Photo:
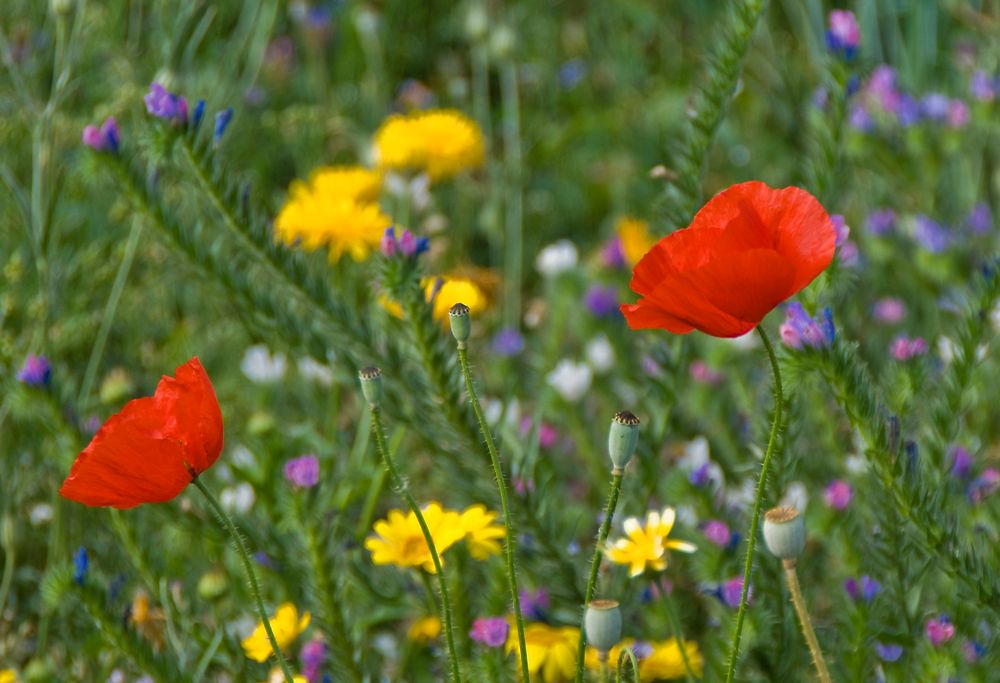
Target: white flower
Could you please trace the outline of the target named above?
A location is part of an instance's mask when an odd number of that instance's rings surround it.
[[[536,269],[545,277],[553,277],[576,266],[578,259],[578,252],[576,247],[571,241],[564,239],[547,246],[538,253],[535,262]]]
[[[568,359],[563,359],[558,364],[546,377],[547,383],[555,389],[567,401],[572,403],[580,400],[590,388],[593,374],[591,367],[584,363],[576,363]]]
[[[284,355],[279,353],[273,356],[265,345],[254,345],[247,349],[241,362],[241,369],[244,375],[254,383],[271,383],[282,379],[286,370],[286,360]]]
[[[676,508],[676,520],[681,526],[695,527],[698,523],[698,518],[697,513],[693,506],[687,505],[681,505]]]
[[[858,454],[854,454],[847,457],[844,462],[847,472],[853,474],[859,474],[865,472],[868,468],[868,460],[864,457]]]
[[[299,359],[297,365],[298,371],[301,377],[307,380],[312,381],[324,387],[328,387],[332,385],[334,377],[333,372],[328,366],[320,363],[310,357],[306,356]]]
[[[723,495],[725,506],[739,510],[747,508],[753,503],[756,497],[756,481],[751,478],[747,478],[737,487],[727,487]]]
[[[223,489],[220,494],[220,503],[227,511],[239,514],[244,514],[251,509],[255,501],[255,493],[253,487],[248,483],[244,482],[232,487]]]
[[[256,456],[244,445],[238,444],[231,451],[228,459],[230,463],[244,469],[251,469],[256,467]]]
[[[710,461],[710,449],[708,439],[704,436],[699,436],[694,439],[684,444],[683,451],[683,456],[677,460],[677,464],[687,469],[694,470]]]
[[[47,503],[38,503],[31,508],[29,514],[29,519],[32,526],[39,526],[52,520],[54,511],[51,505]]]
[[[601,334],[594,338],[586,345],[585,352],[588,361],[597,373],[603,373],[608,371],[614,366],[615,358],[614,349],[612,345],[605,335]]]
[[[787,507],[793,507],[801,512],[805,511],[808,501],[808,491],[805,485],[799,481],[794,481],[789,483],[785,493],[780,502],[780,506]]]
[[[949,338],[945,336],[940,336],[937,341],[937,348],[938,354],[945,365],[950,365],[953,360],[954,360],[956,349],[955,343]]]
[[[759,345],[759,340],[756,335],[754,329],[742,335],[734,338],[727,339],[728,343],[740,350],[749,350],[757,348]]]

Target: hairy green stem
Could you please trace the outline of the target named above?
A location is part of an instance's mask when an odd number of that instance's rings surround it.
[[[451,604],[442,565],[431,534],[420,508],[410,492],[406,483],[399,473],[394,460],[388,448],[380,415],[380,409],[374,405],[370,405],[372,429],[381,459],[395,486],[415,516],[429,550],[435,570],[441,599],[441,614],[446,637],[452,676],[455,683],[460,683],[461,677],[457,652],[454,639]]]
[[[638,683],[639,679],[639,667],[637,659],[632,648],[623,648],[619,654],[616,670],[616,683],[622,683],[624,679],[623,676],[626,663],[630,666],[632,673],[631,679],[632,683]]]
[[[832,683],[830,674],[814,631],[810,616],[806,607],[799,583],[794,560],[785,559],[783,563],[785,574],[792,600],[800,622],[801,627],[816,668],[818,677],[821,683]]]
[[[747,604],[748,593],[752,570],[753,553],[755,548],[758,531],[759,520],[770,461],[776,448],[784,398],[782,389],[780,368],[771,342],[763,327],[758,325],[757,330],[769,358],[773,375],[774,410],[768,445],[761,466],[747,539],[747,545],[740,598],[728,661],[726,682],[730,683],[734,680]]]
[[[698,676],[694,671],[691,665],[686,649],[682,626],[673,604],[673,599],[671,593],[664,592],[663,600],[670,625],[675,639],[678,645],[681,658],[685,671],[685,676],[688,681],[698,680]]]
[[[283,673],[287,683],[293,683],[293,675],[278,644],[271,626],[267,612],[262,599],[257,579],[252,565],[252,561],[244,540],[235,524],[222,507],[216,498],[198,476],[193,476],[192,482],[204,495],[217,518],[229,534],[234,543],[243,564],[261,621],[274,654]]]
[[[512,521],[507,492],[507,485],[500,462],[499,454],[483,412],[475,389],[464,341],[459,341],[457,345],[461,368],[470,402],[487,447],[496,480],[505,526],[505,536],[504,543],[506,567],[518,639],[521,668],[524,681],[530,683],[523,619],[520,602],[516,571],[515,544]]]
[[[617,468],[612,472],[611,485],[602,523],[600,527],[591,561],[589,575],[584,597],[583,612],[585,613],[587,606],[593,599],[603,552],[609,534],[612,521],[619,497],[623,478],[623,472]],[[586,645],[585,629],[581,628],[578,648],[575,679],[576,683],[583,682]]]

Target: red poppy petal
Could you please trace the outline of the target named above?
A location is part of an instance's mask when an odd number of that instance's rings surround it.
[[[694,328],[690,325],[672,316],[648,299],[641,299],[635,304],[624,304],[619,308],[631,329],[664,329],[677,334],[685,334],[691,332]]]
[[[660,309],[664,314],[680,321],[685,325],[717,337],[732,337],[741,335],[753,327],[718,307],[707,298],[700,288],[693,285],[685,274],[664,283],[647,298],[650,304]]]
[[[829,266],[835,256],[836,234],[831,219],[817,199],[807,192],[795,187],[781,189],[786,207],[777,224],[777,250],[795,266],[795,276],[786,298],[804,288]]]
[[[171,417],[164,422],[163,435],[183,443],[185,447],[185,462],[200,474],[213,464],[221,452],[223,444],[223,426],[221,412],[214,389],[197,356],[176,369],[174,377],[164,376],[158,385],[154,397],[163,415]]]

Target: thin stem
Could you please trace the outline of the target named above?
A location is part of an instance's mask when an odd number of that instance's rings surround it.
[[[522,151],[521,142],[517,66],[513,59],[507,59],[502,63],[500,85],[502,109],[502,128],[505,157],[505,226],[504,321],[507,326],[516,328],[520,315],[520,307],[523,249]]]
[[[0,579],[0,614],[2,614],[5,608],[7,598],[9,594],[14,572],[15,560],[15,543],[4,544],[4,551],[5,555],[2,579]]]
[[[685,645],[682,626],[673,605],[672,597],[669,592],[664,592],[664,601],[669,622],[675,639],[678,645],[682,661],[685,671],[685,677],[689,681],[699,680],[690,663]]]
[[[506,567],[517,631],[522,676],[525,683],[530,683],[530,678],[524,629],[516,572],[515,545],[512,521],[508,501],[506,481],[502,470],[498,452],[475,389],[469,364],[465,342],[459,341],[457,345],[461,368],[470,402],[488,450],[496,480],[505,526],[505,537],[504,542]]]
[[[441,612],[444,625],[452,676],[455,683],[460,683],[461,677],[453,632],[451,604],[440,558],[422,512],[399,473],[394,460],[388,448],[380,415],[380,409],[376,406],[370,405],[373,432],[375,437],[376,445],[384,465],[397,489],[415,516],[429,550],[435,570],[441,597]]]
[[[271,626],[261,595],[257,579],[253,568],[251,559],[244,540],[235,524],[200,478],[195,475],[192,482],[202,493],[206,498],[215,515],[231,537],[237,549],[247,574],[252,594],[255,600],[256,606],[270,644],[287,683],[293,683],[293,675],[278,644]]]
[[[602,523],[599,529],[597,540],[591,562],[588,580],[584,597],[583,610],[585,614],[586,607],[593,599],[603,550],[609,534],[612,521],[619,497],[623,478],[623,472],[617,469],[612,472],[611,485]],[[576,683],[581,683],[583,680],[585,659],[586,641],[584,629],[582,627],[578,647],[575,679]]]
[[[745,558],[740,599],[729,656],[726,683],[733,683],[747,604],[748,593],[752,570],[752,560],[757,538],[759,521],[767,476],[771,459],[776,448],[783,407],[783,395],[780,370],[773,346],[763,327],[758,325],[757,330],[769,358],[773,375],[774,408],[769,440],[762,464],[757,486],[750,527],[747,538],[747,550]]]
[[[785,574],[792,600],[798,615],[803,634],[806,640],[816,668],[818,677],[821,683],[832,683],[830,675],[812,625],[811,619],[805,605],[798,579],[794,560],[783,560]]]
[[[639,679],[639,669],[637,659],[632,648],[623,648],[619,654],[616,670],[616,683],[622,683],[624,679],[623,676],[626,663],[630,666],[632,673],[631,679],[632,683],[638,683]]]

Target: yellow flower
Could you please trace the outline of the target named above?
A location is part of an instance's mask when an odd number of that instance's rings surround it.
[[[268,679],[260,683],[285,683],[285,677],[279,666],[271,669],[268,675]],[[306,677],[301,675],[293,675],[293,683],[308,683]]]
[[[422,533],[415,514],[411,511],[405,516],[401,510],[390,510],[387,519],[377,521],[374,526],[375,536],[368,536],[364,545],[372,553],[372,560],[376,565],[393,564],[401,568],[412,567],[421,567],[429,573],[436,573],[430,550]],[[464,534],[459,513],[445,510],[435,501],[423,508],[422,513],[439,557],[450,547],[462,539]]]
[[[474,315],[484,310],[487,306],[487,297],[483,290],[472,281],[462,278],[445,276],[424,278],[422,282],[427,300],[433,299],[433,318],[447,325],[449,320],[448,313],[450,308],[456,303],[465,303],[470,309],[470,314]],[[401,319],[405,316],[401,305],[383,293],[378,298],[378,303],[393,316]]]
[[[657,240],[650,234],[648,223],[644,220],[628,216],[624,216],[616,222],[615,229],[620,241],[623,253],[628,264],[633,266],[653,247]]]
[[[502,525],[494,523],[498,513],[486,509],[483,505],[478,504],[468,507],[461,515],[461,523],[470,554],[477,560],[486,560],[491,555],[501,554],[501,546],[497,539],[505,538],[505,529]]]
[[[696,551],[696,547],[689,543],[668,539],[676,517],[674,509],[667,507],[661,512],[651,511],[647,514],[645,527],[637,518],[627,518],[623,524],[627,537],[616,541],[605,549],[605,553],[612,562],[630,565],[629,575],[633,577],[640,575],[648,568],[659,571],[667,567],[667,550],[674,550],[687,553]]]
[[[358,167],[331,167],[320,169],[313,174],[308,183],[296,181],[290,186],[289,197],[275,219],[274,226],[277,239],[289,245],[300,245],[307,250],[328,247],[331,261],[337,261],[346,250],[356,260],[362,260],[378,245],[385,231],[393,222],[375,203],[381,186],[381,177],[377,172]]]
[[[17,673],[14,669],[7,668],[9,669],[0,670],[0,683],[17,683],[18,680]]]
[[[440,635],[442,628],[441,620],[435,616],[428,616],[415,620],[408,629],[406,636],[408,640],[420,644],[426,644],[437,639]]]
[[[291,603],[285,603],[279,606],[275,615],[270,617],[269,621],[277,643],[283,651],[306,629],[310,622],[311,616],[307,611],[300,618],[296,607]],[[272,649],[263,624],[259,623],[252,634],[242,642],[242,646],[248,658],[258,662],[265,662],[272,655]]]
[[[387,118],[376,132],[374,138],[375,153],[379,167],[385,169],[407,169],[425,171],[432,181],[446,179],[464,170],[480,167],[484,161],[485,149],[483,135],[477,124],[461,112],[451,109],[420,111],[404,115],[397,114]]]
[[[535,681],[540,672],[542,683],[558,683],[572,680],[575,674],[577,650],[581,631],[574,627],[554,627],[541,623],[530,623],[525,625],[525,634],[526,650],[529,673]],[[515,628],[511,628],[506,645],[507,653],[518,652],[518,639]]]
[[[680,678],[686,675],[680,648],[676,639],[640,644],[637,648],[635,639],[627,638],[609,651],[609,662],[613,666],[618,660],[620,652],[626,649],[632,649],[639,661],[639,671],[640,679],[643,683]],[[703,659],[697,643],[690,641],[684,641],[684,649],[693,672],[700,677],[703,672]],[[585,663],[588,668],[598,669],[600,665],[597,651],[593,648],[588,648]]]
[[[141,590],[136,593],[129,611],[129,616],[135,629],[152,644],[154,648],[158,650],[162,648],[164,643],[166,620],[163,614],[163,610],[159,608],[149,608],[149,597],[146,592]]]

